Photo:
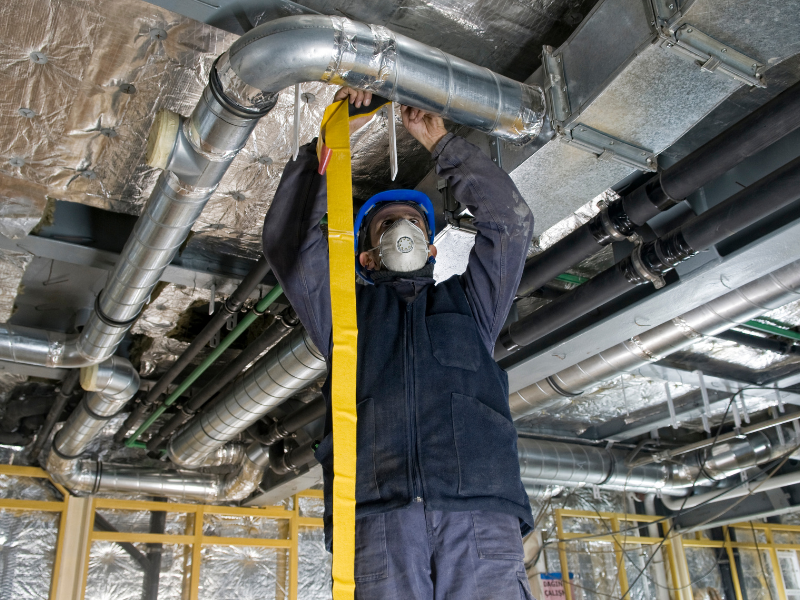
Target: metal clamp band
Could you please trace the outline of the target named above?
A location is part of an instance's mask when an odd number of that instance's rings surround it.
[[[600,211],[600,220],[604,230],[611,239],[618,242],[626,241],[628,238],[617,230],[610,218],[608,211],[608,206]]]
[[[636,242],[633,252],[631,254],[631,263],[634,269],[639,276],[653,284],[656,289],[662,289],[666,284],[664,277],[660,274],[652,272],[644,263],[641,256],[641,250],[643,245],[640,237]]]
[[[96,297],[94,306],[94,310],[100,320],[105,324],[112,327],[123,328],[130,327],[138,318],[139,314],[125,321],[116,321],[106,316],[102,311],[100,307],[100,297],[102,293],[102,290]]]
[[[552,376],[548,376],[546,379],[547,382],[553,389],[555,391],[562,396],[567,397],[574,397],[581,396],[584,392],[578,392],[576,393],[567,391],[560,386],[553,380]]]

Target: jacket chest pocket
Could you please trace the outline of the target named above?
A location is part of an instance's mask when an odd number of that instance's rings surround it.
[[[477,332],[475,322],[471,316],[455,313],[440,313],[426,317],[426,325],[433,355],[441,366],[459,368],[475,372],[480,368],[482,357],[482,343]]]

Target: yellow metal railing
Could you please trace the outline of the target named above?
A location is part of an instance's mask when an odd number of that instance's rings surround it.
[[[59,573],[62,553],[63,532],[65,528],[69,495],[63,487],[53,483],[63,497],[63,501],[48,501],[4,498],[0,499],[0,509],[19,511],[38,511],[60,513],[59,528],[49,596],[50,600],[54,600]],[[48,473],[42,469],[35,467],[8,465],[0,465],[0,475],[16,477],[24,477],[50,480]]]
[[[81,597],[85,597],[92,543],[98,541],[115,542],[180,544],[186,546],[191,560],[191,566],[184,579],[188,585],[184,597],[194,600],[198,599],[201,566],[201,553],[203,546],[221,545],[228,546],[251,546],[280,549],[287,553],[288,569],[288,599],[296,600],[298,584],[298,541],[300,528],[322,528],[322,519],[300,515],[300,497],[322,498],[322,491],[308,490],[293,497],[292,510],[278,506],[268,507],[231,507],[147,501],[98,498],[92,499],[92,526],[96,510],[148,511],[159,511],[185,514],[190,517],[188,530],[184,535],[106,531],[96,531],[90,527],[84,565]],[[279,520],[285,523],[286,539],[214,536],[203,534],[204,519],[206,515],[238,516]],[[40,511],[60,513],[59,530],[50,588],[50,600],[55,600],[63,549],[63,539],[70,496],[67,490],[51,481],[63,496],[63,501],[48,501],[21,499],[0,499],[0,509],[20,511]],[[49,479],[49,474],[44,470],[34,467],[0,465],[0,475]]]
[[[774,541],[776,533],[800,533],[800,526],[763,523],[738,523],[723,527],[724,540],[706,539],[700,531],[688,536],[680,532],[671,532],[671,521],[662,517],[637,514],[595,512],[564,509],[555,509],[558,554],[566,600],[574,600],[573,586],[569,584],[569,565],[570,543],[580,541],[613,544],[616,567],[616,579],[620,592],[619,600],[630,600],[630,588],[624,561],[626,547],[648,546],[655,548],[660,545],[672,582],[669,592],[672,600],[692,600],[693,596],[686,554],[686,549],[725,549],[731,566],[731,577],[737,600],[744,600],[734,554],[734,550],[768,552],[774,577],[774,584],[778,594],[777,600],[787,600],[777,554],[778,550],[800,551],[800,544],[778,543]],[[572,518],[591,519],[601,522],[606,533],[598,535],[566,531],[564,521]],[[762,532],[764,541],[731,541],[732,530],[757,533]],[[659,524],[662,537],[651,537],[639,536],[637,529],[649,523]]]

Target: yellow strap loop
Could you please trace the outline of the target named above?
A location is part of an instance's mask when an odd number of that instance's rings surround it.
[[[331,104],[325,111],[321,127],[325,132],[325,145],[332,151],[327,170],[328,225],[330,282],[333,328],[332,384],[331,389],[334,469],[333,494],[333,600],[353,600],[354,596],[356,451],[357,427],[356,397],[357,343],[358,337],[355,296],[353,212],[348,100]]]

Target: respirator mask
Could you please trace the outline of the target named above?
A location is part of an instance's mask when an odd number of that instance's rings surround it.
[[[379,250],[381,264],[390,271],[401,272],[411,272],[422,268],[427,262],[429,256],[428,241],[424,232],[408,220],[404,219],[398,219],[382,234],[378,246],[371,250]]]

